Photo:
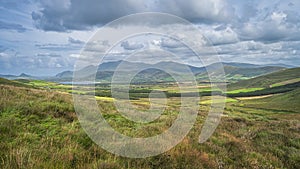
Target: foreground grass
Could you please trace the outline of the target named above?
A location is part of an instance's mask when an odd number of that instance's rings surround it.
[[[72,104],[72,99],[70,95],[49,91],[3,85],[0,88],[0,122],[0,168],[300,168],[300,128],[299,124],[300,115],[296,113],[241,107],[236,101],[227,103],[225,114],[218,128],[212,137],[205,144],[198,144],[198,138],[202,125],[209,109],[209,105],[201,105],[197,121],[190,133],[179,145],[165,153],[154,157],[143,159],[131,159],[116,156],[107,152],[92,142],[82,129],[76,117]],[[122,117],[115,109],[111,100],[99,98],[99,107],[107,121],[121,132],[128,135],[148,136],[157,134],[170,126],[177,113],[178,98],[171,98],[170,105],[161,119],[156,122],[143,125],[130,122]],[[135,104],[147,107],[147,102],[143,100],[134,100]]]

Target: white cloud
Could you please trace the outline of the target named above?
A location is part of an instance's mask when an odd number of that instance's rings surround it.
[[[88,42],[84,48],[85,51],[91,52],[95,52],[104,53],[106,50],[110,45],[108,40],[102,41],[96,40],[94,41]]]
[[[229,26],[222,25],[220,26],[215,27],[211,26],[212,27],[203,26],[199,27],[201,32],[203,32],[203,35],[209,40],[212,45],[220,45],[232,43],[235,43],[239,41],[239,37],[237,33]]]
[[[77,44],[81,45],[85,43],[86,42],[76,39],[75,39],[71,37],[69,37],[68,40],[69,43],[73,44]]]
[[[135,50],[143,48],[145,46],[143,44],[134,42],[124,41],[121,43],[121,47],[122,47],[126,50]]]

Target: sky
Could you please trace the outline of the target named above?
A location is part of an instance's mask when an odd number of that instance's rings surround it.
[[[207,0],[124,0],[25,0],[0,0],[0,74],[16,74],[25,73],[37,76],[50,76],[65,70],[73,70],[81,50],[96,32],[108,23],[127,15],[146,12],[158,12],[171,14],[185,19],[195,25],[214,47],[223,62],[240,62],[258,64],[283,64],[300,66],[300,0],[294,0]],[[119,43],[110,59],[117,60],[127,53],[146,47],[155,46],[160,49],[168,49],[183,56],[187,63],[198,66],[182,49],[178,44],[169,39],[161,37],[152,37],[147,39],[132,38]],[[114,46],[108,41],[95,41],[89,46],[99,48],[107,46]],[[146,25],[129,23],[128,27],[142,27]],[[118,31],[119,27],[111,27],[114,31]],[[192,40],[197,42],[202,40],[196,38]]]

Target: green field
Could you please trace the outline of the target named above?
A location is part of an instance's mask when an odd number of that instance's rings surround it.
[[[155,168],[300,168],[300,109],[299,104],[300,88],[297,81],[288,79],[296,79],[293,74],[278,81],[277,77],[287,76],[287,72],[296,72],[292,69],[275,74],[259,77],[259,79],[269,78],[269,82],[258,86],[253,84],[248,81],[230,85],[227,94],[202,84],[198,86],[198,91],[201,96],[199,106],[199,110],[196,122],[187,137],[180,143],[170,150],[160,155],[143,159],[133,159],[117,156],[106,151],[94,143],[86,134],[80,125],[73,106],[72,93],[83,94],[92,94],[92,88],[86,85],[75,86],[73,91],[72,86],[49,82],[34,80],[23,80],[11,81],[0,78],[0,141],[0,168],[105,168],[109,169],[116,168],[126,169]],[[114,105],[115,98],[111,98],[110,85],[96,85],[95,98],[103,116],[110,125],[117,131],[127,136],[142,137],[154,136],[161,133],[170,127],[178,115],[180,106],[180,91],[176,84],[167,84],[145,85],[132,85],[129,92],[132,104],[139,110],[146,110],[150,108],[149,95],[153,90],[163,91],[167,97],[167,103],[164,111],[160,117],[151,123],[138,123],[128,120],[119,113]],[[220,123],[216,131],[208,141],[202,144],[198,144],[198,138],[204,121],[211,106],[212,101],[210,91],[218,91],[220,96],[216,97],[214,103],[221,103],[225,101],[226,106]],[[193,91],[187,88],[186,93]],[[248,84],[242,89],[242,84]],[[270,88],[269,84],[276,84]],[[241,99],[235,96],[242,95]],[[164,103],[159,101],[155,104]]]
[[[240,89],[228,91],[227,94],[231,94],[244,93],[252,92],[257,91],[264,89],[265,88],[249,88],[245,89]]]

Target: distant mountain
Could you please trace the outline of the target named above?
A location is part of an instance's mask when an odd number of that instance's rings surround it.
[[[114,71],[118,68],[119,71],[131,71],[140,70],[144,68],[145,67],[149,66],[149,64],[138,62],[119,61],[114,61],[116,62],[105,62],[99,65],[98,70],[99,71]],[[123,69],[120,69],[121,68]]]
[[[8,80],[21,79],[36,79],[38,78],[24,73],[19,74],[21,75],[0,75],[1,78],[10,79]]]
[[[60,73],[59,73],[54,77],[59,78],[68,78],[73,76],[73,71],[65,71]]]
[[[116,61],[114,62],[105,62],[99,65],[99,67],[95,66],[88,66],[78,71],[80,72],[77,73],[87,76],[89,76],[94,73],[96,68],[97,70],[97,77],[102,77],[99,75],[104,75],[113,74],[113,72],[117,70],[123,72],[133,72],[139,70],[145,70],[145,68],[149,68],[151,70],[155,70],[152,68],[162,69],[166,70],[180,73],[185,72],[185,71],[190,69],[193,74],[194,73],[205,72],[206,68],[202,67],[201,68],[192,66],[169,61],[170,62],[160,62],[152,65],[150,64],[143,63],[137,62],[120,61]],[[59,78],[67,79],[66,78],[72,79],[73,75],[73,71],[66,71],[59,73],[54,77]],[[148,71],[143,72],[146,73],[150,73],[149,69]],[[188,67],[189,69],[185,69]]]
[[[175,81],[171,76],[170,78],[170,73],[185,74],[187,73],[186,69],[187,70],[191,71],[195,76],[197,80],[201,81],[205,81],[209,80],[207,74],[206,70],[209,70],[216,74],[220,73],[222,71],[222,67],[220,67],[220,63],[216,63],[209,65],[205,67],[198,67],[192,66],[170,61],[161,62],[154,64],[149,64],[136,62],[120,61],[116,61],[112,62],[104,62],[98,66],[88,66],[78,71],[76,75],[80,75],[83,77],[87,77],[91,76],[97,69],[96,80],[99,81],[110,81],[115,71],[117,70],[121,72],[124,72],[124,76],[138,70],[144,70],[137,74],[137,76],[134,81],[146,82],[147,81]],[[270,73],[285,69],[282,67],[257,65],[244,63],[223,63],[223,64],[226,75],[227,80],[233,82],[243,79],[247,79]],[[73,71],[66,71],[60,73],[55,76],[56,80],[61,81],[71,81],[73,76]],[[166,70],[169,72],[164,72],[160,70]]]
[[[294,66],[285,64],[251,64],[247,63],[231,62],[222,62],[223,65],[238,67],[243,68],[251,68],[266,67],[276,67],[291,68],[295,68],[298,66]]]
[[[206,71],[205,67],[197,67],[189,65],[179,63],[170,61],[163,61],[165,62],[160,62],[153,65],[154,67],[163,68],[161,69],[168,70],[173,72],[182,73],[187,73],[187,69],[188,67],[190,71],[195,74],[202,72],[205,72]]]
[[[290,65],[284,64],[267,64],[263,66],[274,66],[279,67],[292,68],[296,68],[297,66]]]
[[[225,66],[229,66],[241,68],[255,68],[264,67],[268,65],[258,65],[246,63],[232,62],[223,62],[221,63]]]
[[[9,79],[16,79],[17,76],[13,75],[4,75],[0,74],[1,79],[2,78]]]
[[[128,75],[132,75],[136,74],[132,80],[132,83],[136,83],[157,82],[174,82],[174,80],[171,76],[170,74],[186,74],[190,71],[193,73],[202,71],[201,72],[205,71],[205,68],[201,68],[195,67],[188,65],[182,64],[175,62],[167,61],[169,62],[160,62],[155,64],[151,64],[132,62],[128,62],[126,61],[122,63],[119,60],[118,62],[114,62],[104,63],[99,66],[98,71],[96,77],[97,80],[101,81],[105,80],[107,81],[111,81],[113,75],[114,75],[116,69],[119,73],[124,74],[124,79]]]
[[[205,71],[205,68],[201,68],[193,66],[170,61],[165,61],[154,64],[149,64],[138,62],[118,61],[114,62],[105,62],[100,65],[99,66],[98,71],[115,71],[115,70],[127,72],[135,71],[139,70],[143,70],[146,68],[155,68],[167,70],[175,72],[184,72],[186,71],[186,67],[190,68],[190,69],[193,73]]]
[[[18,76],[20,78],[32,78],[33,76],[23,73]]]

